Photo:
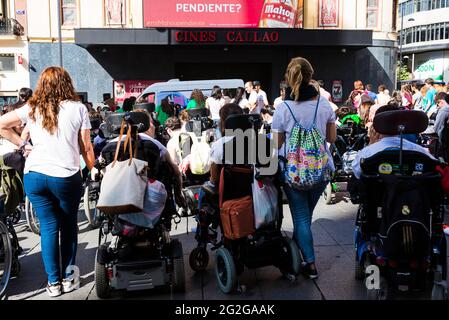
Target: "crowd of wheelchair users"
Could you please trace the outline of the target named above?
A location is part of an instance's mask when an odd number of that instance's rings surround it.
[[[195,271],[204,269],[208,262],[207,244],[212,243],[217,251],[217,278],[222,291],[230,292],[236,284],[232,279],[233,272],[241,273],[244,267],[259,267],[270,263],[279,267],[284,274],[297,275],[300,271],[310,280],[318,277],[312,230],[313,213],[322,194],[336,177],[340,163],[334,148],[343,131],[350,128],[349,138],[361,133],[364,139],[351,160],[353,178],[350,183],[351,198],[356,203],[365,203],[364,192],[370,188],[360,186],[368,181],[367,174],[376,175],[377,186],[395,186],[396,194],[405,194],[400,181],[382,180],[384,176],[421,176],[439,170],[444,182],[449,179],[443,163],[436,170],[437,159],[446,161],[446,139],[449,114],[448,95],[435,89],[431,79],[425,80],[426,96],[415,94],[407,85],[390,97],[383,86],[377,96],[357,80],[345,106],[336,107],[319,83],[313,80],[314,69],[306,59],[298,57],[291,60],[286,70],[283,94],[273,110],[264,109],[261,115],[249,114],[237,103],[222,103],[218,112],[220,120],[205,122],[211,125],[208,134],[197,135],[188,127],[192,120],[192,109],[207,109],[202,92],[194,91],[195,107],[177,113],[165,106],[150,110],[138,107],[134,100],[127,100],[121,113],[112,114],[111,120],[104,119],[105,113],[87,109],[79,100],[69,74],[60,67],[49,67],[42,72],[34,93],[29,92],[23,103],[0,118],[0,135],[16,146],[26,158],[24,170],[24,188],[40,222],[42,257],[48,279],[47,292],[52,298],[79,287],[79,278],[75,277],[70,266],[76,265],[78,242],[77,214],[83,190],[83,181],[90,172],[101,170],[104,176],[101,186],[102,193],[111,193],[122,188],[122,192],[106,195],[101,193],[97,206],[109,216],[113,235],[139,236],[143,234],[135,226],[158,230],[158,235],[167,235],[176,212],[193,205],[185,190],[186,186],[201,183],[201,191],[193,196],[194,210],[200,217],[207,217],[207,209],[197,210],[199,199],[215,199],[215,230],[220,224],[223,240],[212,239],[208,227],[203,235],[200,222],[196,231],[199,245],[189,263]],[[234,163],[225,156],[225,146],[235,138],[226,134],[225,129],[238,128],[240,123],[242,129],[252,128],[272,139],[278,152],[272,158],[279,162],[278,170],[269,177],[258,177],[256,163]],[[256,256],[251,240],[258,237],[257,232],[264,235],[267,248],[286,246],[290,256],[257,263],[244,256]],[[108,273],[112,258],[111,248],[105,246],[98,259],[106,275],[95,283],[101,287],[104,279],[110,284],[97,292],[105,296],[110,286],[120,288],[119,279]],[[292,241],[279,237],[282,223],[282,192],[286,195],[293,223]],[[356,225],[360,238],[369,241],[375,227],[365,225],[365,221],[371,221],[368,213],[359,213]],[[389,255],[391,261],[404,255],[392,246],[391,233],[384,234],[383,258]],[[126,171],[131,164],[138,168],[144,160],[149,169],[145,173],[148,179],[143,183]],[[361,250],[361,239],[356,245],[358,263],[366,266],[366,254],[379,260],[379,254]],[[416,209],[415,203],[389,202],[403,211]],[[382,227],[403,223],[392,211],[392,218],[382,220]],[[173,254],[175,269],[175,285],[183,286],[176,261],[182,258]],[[126,246],[122,240],[116,248],[114,261],[122,259]],[[139,188],[150,188],[152,193],[138,192],[140,199],[123,199]],[[236,217],[236,212],[248,212],[247,203],[251,208],[252,222]],[[145,201],[150,197],[152,202],[136,208],[135,204],[124,206],[120,201]],[[429,207],[440,206],[442,199],[428,199]],[[398,157],[389,153],[374,162],[386,150],[398,150]],[[405,225],[418,235],[422,232],[414,225]],[[170,246],[170,241],[159,240],[160,247]],[[439,180],[430,180],[435,183],[445,191]],[[429,254],[423,249],[413,254]],[[205,118],[197,117],[203,127]],[[256,183],[266,186],[257,190]],[[421,218],[413,214],[415,221],[419,222]],[[79,171],[84,162],[86,170]],[[96,269],[96,277],[103,277]],[[163,126],[157,121],[163,117]],[[106,136],[105,131],[116,135]],[[407,157],[419,160],[410,162]]]

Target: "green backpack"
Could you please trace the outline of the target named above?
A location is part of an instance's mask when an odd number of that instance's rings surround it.
[[[4,205],[5,213],[8,214],[12,213],[17,207],[24,197],[24,192],[23,183],[19,173],[13,168],[5,165],[4,162],[3,157],[0,156],[1,183],[1,193],[5,194],[6,196]]]

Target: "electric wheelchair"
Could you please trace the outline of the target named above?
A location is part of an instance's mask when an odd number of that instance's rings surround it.
[[[124,114],[115,114],[108,117],[106,121],[108,132],[117,136],[123,118],[132,127],[133,143],[136,147],[135,158],[149,162],[148,178],[157,180],[163,183],[167,192],[167,201],[158,221],[151,227],[139,225],[131,225],[116,215],[106,215],[102,213],[99,241],[99,247],[97,251],[95,269],[95,279],[97,296],[101,298],[108,298],[113,290],[124,290],[128,291],[143,290],[169,286],[172,292],[183,292],[185,288],[184,266],[182,245],[178,240],[170,238],[172,220],[178,218],[174,202],[174,191],[175,180],[172,167],[160,157],[160,151],[156,144],[149,139],[142,139],[137,133],[147,131],[149,127],[149,114],[142,112],[132,112]],[[109,142],[102,151],[102,157],[105,166],[113,161],[118,142]],[[130,157],[120,146],[119,159],[124,160]],[[115,239],[108,241],[107,235],[112,235]],[[123,192],[133,192],[133,190],[123,190]]]
[[[441,176],[435,169],[439,163],[432,156],[415,151],[403,150],[403,135],[423,132],[427,128],[428,122],[426,114],[419,111],[387,111],[376,115],[373,125],[376,131],[384,135],[400,135],[400,143],[397,147],[387,149],[361,161],[362,176],[360,180],[354,180],[351,188],[351,200],[359,205],[354,236],[355,244],[355,277],[366,282],[368,299],[384,300],[393,298],[397,292],[424,292],[430,285],[432,289],[432,299],[447,299],[447,244],[443,231],[444,209],[444,196],[441,186]]]
[[[214,192],[208,188],[203,187],[200,191],[197,198],[198,205],[196,211],[197,227],[195,237],[198,243],[197,247],[190,253],[189,262],[192,269],[198,272],[206,269],[209,261],[208,245],[212,246],[211,250],[216,251],[215,258],[215,273],[218,286],[221,291],[228,294],[237,290],[241,293],[246,288],[239,283],[239,276],[244,272],[245,268],[254,269],[269,266],[276,266],[286,278],[293,281],[299,273],[301,261],[299,249],[294,241],[282,233],[281,228],[283,218],[282,209],[282,194],[277,174],[263,175],[263,166],[257,161],[252,163],[248,151],[250,145],[249,140],[244,139],[244,160],[241,165],[236,159],[228,161],[225,154],[228,142],[233,150],[233,155],[237,155],[237,135],[231,135],[231,140],[223,144],[223,165],[218,166],[221,172],[219,193]],[[278,213],[275,220],[264,226],[255,230],[247,236],[235,239],[226,238],[219,206],[226,201],[243,197],[252,196],[252,184],[265,179],[270,180],[277,189],[277,199]],[[257,146],[258,133],[262,124],[262,120],[259,115],[244,114],[242,115],[230,115],[225,122],[225,128],[237,133],[236,129],[247,130],[252,128]]]

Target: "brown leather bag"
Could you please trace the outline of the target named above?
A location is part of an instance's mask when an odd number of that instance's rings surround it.
[[[243,238],[255,232],[253,201],[251,196],[247,196],[242,198],[230,200],[224,202],[220,211],[221,219],[223,227],[224,235],[227,238],[233,240]]]
[[[255,222],[253,204],[253,200],[251,196],[247,196],[229,200],[223,202],[224,184],[224,167],[221,172],[219,191],[219,200],[221,221],[225,238],[232,240],[243,238],[255,232]],[[248,169],[232,168],[231,170],[235,173],[248,173]]]

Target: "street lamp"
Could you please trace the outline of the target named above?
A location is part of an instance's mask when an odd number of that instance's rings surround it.
[[[404,28],[404,14],[405,2],[404,2],[401,7],[401,30],[399,34],[400,51],[399,64],[399,76],[400,76],[402,69],[402,48],[403,44]],[[408,22],[412,22],[416,20],[414,18],[410,18],[409,17]],[[396,89],[400,90],[400,77],[398,83],[399,84],[399,88]]]

